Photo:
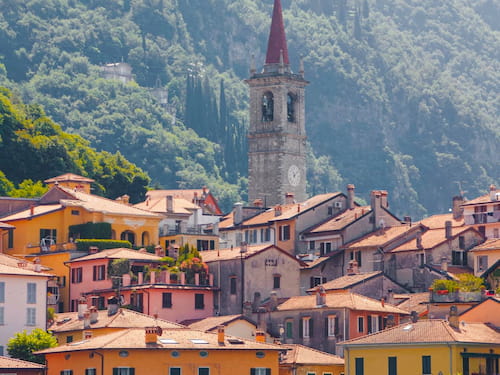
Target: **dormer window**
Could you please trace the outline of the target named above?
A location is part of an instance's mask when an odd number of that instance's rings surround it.
[[[274,98],[272,93],[271,92],[267,92],[263,95],[262,100],[262,121],[265,122],[269,122],[273,121],[274,117]]]
[[[295,122],[295,110],[296,96],[293,94],[292,93],[288,93],[287,98],[287,120],[290,122]]]

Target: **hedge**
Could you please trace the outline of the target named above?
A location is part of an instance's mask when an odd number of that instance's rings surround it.
[[[124,240],[116,240],[94,239],[77,239],[76,242],[76,246],[78,251],[89,251],[90,247],[94,246],[99,248],[99,250],[118,248],[132,248],[132,244],[128,241]]]
[[[76,225],[72,225],[69,227],[70,237],[74,238],[89,239],[111,239],[112,235],[112,231],[111,224],[106,222],[102,222],[96,223],[88,222],[88,223]]]

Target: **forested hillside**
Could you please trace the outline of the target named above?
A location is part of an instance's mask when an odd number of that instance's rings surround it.
[[[500,68],[499,3],[492,0],[394,0],[282,0],[292,67],[297,71],[299,55],[304,56],[307,79],[311,81],[307,94],[307,130],[311,148],[308,176],[310,194],[341,189],[345,183],[355,183],[358,194],[365,198],[370,189],[388,189],[392,208],[398,214],[422,215],[447,210],[453,197],[462,189],[468,198],[480,194],[492,183],[500,183],[500,139],[499,106]],[[93,147],[114,153],[118,151],[149,174],[153,185],[167,187],[209,185],[221,198],[226,208],[246,190],[246,153],[244,137],[247,120],[247,91],[242,79],[247,78],[252,53],[258,65],[263,62],[273,0],[50,0],[0,1],[0,61],[6,68],[0,72],[0,84],[10,88],[28,103],[40,103],[46,111],[65,131],[82,135]],[[100,76],[99,65],[123,61],[131,64],[137,85],[105,80]],[[171,111],[165,111],[153,98],[150,88],[159,85],[168,89]]]

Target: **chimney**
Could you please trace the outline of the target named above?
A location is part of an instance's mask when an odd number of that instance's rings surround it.
[[[261,296],[260,292],[255,292],[252,306],[252,310],[255,311],[260,307],[261,303]]]
[[[281,216],[282,212],[282,208],[281,205],[276,205],[274,208],[274,215],[275,217],[280,216]]]
[[[493,201],[497,201],[498,199],[497,191],[496,186],[492,184],[489,188],[490,192],[490,200]]]
[[[129,204],[130,196],[126,194],[121,197],[122,199],[122,203],[127,205]]]
[[[92,332],[91,330],[87,330],[83,332],[83,339],[86,340],[91,339],[92,337]]]
[[[161,327],[157,326],[153,327],[145,327],[145,344],[147,345],[156,344],[157,342],[158,336],[161,336],[163,332],[162,331]]]
[[[412,222],[411,216],[404,216],[403,222],[406,224],[409,224],[411,228]]]
[[[322,307],[326,305],[326,294],[325,290],[323,286],[318,286],[316,292],[316,306],[318,307]]]
[[[95,246],[90,246],[89,249],[89,254],[94,254],[99,252],[99,247]]]
[[[243,221],[243,204],[240,202],[238,202],[234,204],[233,209],[234,213],[234,217],[233,219],[234,225],[238,225],[242,223]]]
[[[34,271],[37,272],[41,272],[41,264],[40,264],[41,262],[39,257],[37,257],[33,260],[34,264]]]
[[[380,206],[381,208],[380,201],[381,195],[380,191],[372,191],[370,197],[371,204],[371,208],[373,213],[373,228],[375,231],[378,227],[380,219]]]
[[[192,202],[196,204],[200,203],[199,202],[198,195],[199,194],[195,191],[193,195],[193,198]]]
[[[347,187],[347,209],[352,209],[354,208],[355,194],[355,186],[352,184],[348,184]]]
[[[78,319],[82,319],[84,318],[84,314],[87,309],[87,303],[85,298],[81,297],[78,301]]]
[[[108,316],[110,316],[114,315],[118,312],[119,306],[119,302],[117,297],[113,296],[110,297],[109,296],[107,301],[108,305]]]
[[[450,310],[448,320],[450,326],[455,329],[459,329],[459,319],[457,307],[454,305],[450,307]]]
[[[202,197],[204,198],[208,195],[207,186],[203,186],[202,189]]]
[[[90,311],[88,310],[86,310],[83,315],[83,329],[89,329],[90,327]]]
[[[171,195],[167,195],[166,198],[166,206],[167,212],[173,212],[173,196]]]
[[[285,194],[285,204],[287,205],[291,205],[295,203],[294,194],[291,192],[289,192]]]
[[[461,206],[464,202],[464,198],[461,196],[454,196],[452,200],[452,209],[453,219],[455,220],[459,220],[463,218],[463,209]]]
[[[258,198],[253,201],[253,206],[255,207],[262,208],[264,205],[263,200],[259,198]]]
[[[91,306],[90,309],[90,324],[94,324],[97,323],[98,319],[98,311],[96,307],[95,306]]]
[[[34,204],[30,205],[30,216],[33,216],[34,214],[34,205],[32,205]]]
[[[219,325],[221,326],[218,326],[217,331],[218,344],[220,345],[224,345],[225,339],[225,328],[223,325]]]
[[[270,294],[270,298],[269,307],[270,311],[275,311],[277,307],[278,303],[278,297],[276,291],[272,290]]]
[[[381,207],[386,208],[386,210],[389,206],[388,201],[388,192],[384,190],[382,190],[381,192],[380,190],[381,198],[381,202],[380,200]]]
[[[263,343],[265,343],[266,339],[265,338],[265,332],[261,330],[257,330],[255,333],[255,336],[256,342]]]
[[[381,306],[384,307],[385,307],[385,298],[381,298],[380,303],[381,301]]]
[[[452,222],[450,221],[446,221],[445,224],[445,238],[447,239],[451,239],[452,237]]]
[[[159,257],[163,257],[165,256],[165,252],[163,248],[161,247],[163,246],[158,245],[156,246],[155,247],[155,255]]]

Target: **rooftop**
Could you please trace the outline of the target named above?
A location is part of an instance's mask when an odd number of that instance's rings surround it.
[[[348,209],[331,218],[330,218],[323,222],[304,232],[305,235],[309,235],[333,231],[337,231],[341,230],[361,217],[372,211],[371,210],[370,206],[363,206],[361,207],[356,207],[352,209]]]
[[[250,245],[246,246],[246,251],[242,253],[240,252],[241,248],[237,247],[226,249],[203,251],[199,253],[201,257],[203,262],[208,263],[216,261],[223,261],[241,259],[241,258],[246,259],[259,253],[270,249],[274,249],[293,259],[298,262],[303,263],[297,259],[278,247],[274,245],[270,244],[260,244],[258,245]]]
[[[69,263],[100,259],[126,259],[148,261],[160,261],[161,257],[151,254],[147,252],[142,252],[137,250],[133,250],[128,248],[116,248],[114,249],[108,249],[104,250],[91,254],[81,257],[75,259],[68,262]]]
[[[500,250],[500,238],[492,238],[494,239],[489,239],[487,240],[483,243],[469,250],[471,252],[479,251]]]
[[[344,247],[348,249],[354,248],[371,247],[384,246],[398,237],[403,235],[411,230],[417,230],[418,226],[400,225],[402,226],[398,226],[383,228],[379,229],[374,232],[368,234],[359,239],[360,240],[352,241]]]
[[[45,277],[53,277],[54,275],[48,273],[42,272],[37,272],[33,270],[26,268],[22,268],[17,266],[13,266],[0,263],[0,275],[9,275],[22,276]]]
[[[433,215],[429,217],[423,219],[415,224],[421,224],[431,229],[445,228],[447,220],[452,223],[452,227],[459,227],[464,225],[464,221],[463,216],[460,220],[455,220],[452,213],[448,213],[450,214],[445,214]]]
[[[372,278],[379,276],[384,276],[382,271],[373,271],[375,272],[361,273],[343,276],[327,282],[322,285],[326,291],[331,290],[341,290],[349,288],[358,284],[366,281]],[[314,291],[317,288],[312,288],[307,291],[310,292]]]
[[[301,365],[344,365],[344,359],[336,355],[328,353],[323,352],[312,348],[301,345],[295,344],[288,344],[282,346],[289,349],[286,353],[282,358],[281,364],[290,365],[296,364]]]
[[[2,356],[0,356],[0,369],[4,370],[9,369],[45,369],[45,366],[41,364],[25,361],[18,359]]]
[[[51,178],[44,181],[45,183],[66,182],[82,182],[91,183],[95,182],[95,180],[75,174],[71,173],[67,173],[62,175]]]
[[[500,334],[484,323],[461,323],[458,329],[454,328],[445,320],[419,320],[418,322],[399,325],[367,336],[346,341],[342,344],[351,346],[356,345],[406,344],[439,343],[472,343],[477,344],[484,343],[489,345],[494,344],[500,345]]]
[[[210,331],[215,329],[219,326],[223,325],[225,326],[235,321],[244,320],[255,326],[257,325],[244,316],[240,314],[236,315],[232,315],[209,317],[196,321],[188,326],[189,328],[204,331]]]
[[[443,228],[436,229],[430,229],[426,231],[421,234],[421,244],[424,249],[431,249],[447,241],[445,229]],[[392,253],[400,252],[418,250],[422,250],[417,247],[417,241],[415,238],[410,240],[391,250]],[[468,231],[474,231],[474,229],[469,227],[452,227],[451,230],[452,239]]]

